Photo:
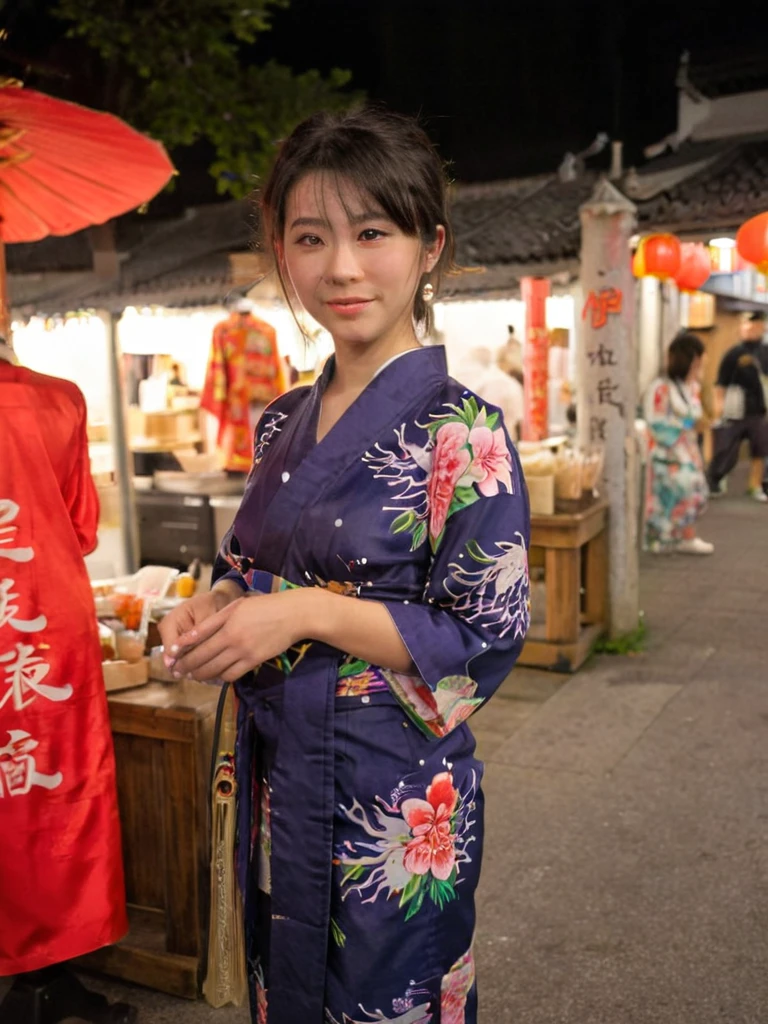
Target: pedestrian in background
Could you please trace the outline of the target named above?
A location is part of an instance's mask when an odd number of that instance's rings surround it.
[[[753,499],[765,503],[768,499],[763,487],[765,461],[768,456],[768,426],[766,402],[763,379],[768,368],[768,353],[762,343],[765,329],[766,314],[762,311],[753,311],[742,314],[740,329],[741,342],[727,351],[720,365],[715,388],[715,411],[720,423],[713,429],[714,451],[707,475],[711,493],[716,497],[722,493],[721,484],[737,464],[741,445],[745,439],[749,442],[751,462],[747,494]]]
[[[702,416],[700,386],[705,348],[702,342],[694,333],[681,332],[669,346],[666,375],[653,382],[646,395],[644,413],[650,436],[649,481],[646,512],[646,544],[654,552],[674,551],[690,554],[712,554],[714,546],[697,536],[696,524],[707,503],[707,486],[696,427]]]

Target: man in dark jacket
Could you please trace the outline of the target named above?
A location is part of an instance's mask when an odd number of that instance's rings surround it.
[[[714,429],[714,451],[707,475],[711,493],[715,496],[722,493],[721,482],[737,464],[741,444],[744,439],[749,440],[751,463],[748,490],[749,496],[762,503],[768,500],[762,486],[765,460],[768,456],[768,424],[762,377],[768,373],[768,350],[762,343],[765,327],[766,315],[762,310],[743,313],[741,321],[741,341],[727,352],[721,362],[715,388],[716,412],[722,422]]]

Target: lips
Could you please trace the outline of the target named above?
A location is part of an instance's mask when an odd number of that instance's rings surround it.
[[[360,297],[353,296],[335,298],[327,301],[326,305],[335,312],[342,315],[350,316],[361,312],[369,306],[373,300]]]

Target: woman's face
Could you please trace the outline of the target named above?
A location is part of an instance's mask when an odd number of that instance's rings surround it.
[[[412,313],[415,295],[423,275],[434,268],[444,245],[445,231],[439,226],[436,243],[426,250],[419,238],[405,235],[373,201],[342,180],[340,183],[314,172],[301,179],[288,196],[282,251],[278,254],[284,270],[298,298],[309,314],[331,333],[336,343],[356,345],[384,341],[393,345],[413,340]]]

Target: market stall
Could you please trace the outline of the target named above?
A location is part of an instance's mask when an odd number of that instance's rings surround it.
[[[578,450],[565,436],[536,443],[521,443],[521,459],[531,502],[531,537],[529,557],[531,580],[532,622],[519,664],[565,672],[575,672],[588,657],[597,641],[606,631],[608,621],[607,594],[607,539],[608,505],[598,494],[603,465],[603,451],[597,446],[588,451]]]

